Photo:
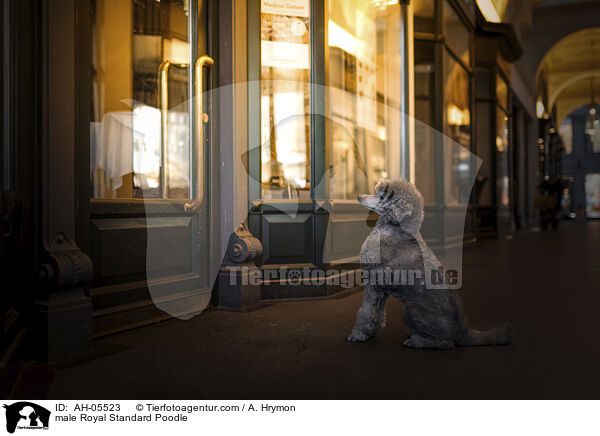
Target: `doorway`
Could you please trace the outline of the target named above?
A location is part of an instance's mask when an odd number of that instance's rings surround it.
[[[209,304],[213,279],[209,273],[212,262],[221,260],[212,258],[212,223],[215,210],[211,206],[216,200],[208,188],[214,140],[210,132],[216,131],[212,102],[206,91],[216,86],[210,29],[218,2],[203,0],[91,0],[88,27],[88,80],[80,80],[84,101],[89,103],[89,163],[88,188],[78,196],[87,199],[87,212],[78,222],[87,236],[84,246],[94,265],[94,280],[90,291],[94,308],[94,334],[98,336],[175,316],[186,318],[202,310]],[[85,120],[79,123],[84,130]]]

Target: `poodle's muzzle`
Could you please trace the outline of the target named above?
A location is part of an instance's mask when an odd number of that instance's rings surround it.
[[[359,202],[369,210],[369,214],[367,218],[367,225],[370,227],[374,227],[381,214],[380,209],[380,198],[376,195],[359,195],[358,198]]]
[[[358,196],[358,201],[364,206],[370,210],[381,215],[382,211],[380,205],[380,197],[376,195],[368,195],[364,194]]]

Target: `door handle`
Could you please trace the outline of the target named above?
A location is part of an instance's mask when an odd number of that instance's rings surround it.
[[[208,119],[203,112],[203,94],[204,90],[202,73],[205,66],[210,66],[214,65],[214,61],[211,57],[204,55],[197,60],[195,66],[195,86],[196,90],[195,103],[195,131],[194,152],[196,164],[195,195],[195,199],[191,203],[186,203],[184,207],[186,212],[197,212],[203,202],[204,196],[204,188],[203,184],[204,180],[204,124]]]
[[[169,61],[165,61],[160,64],[158,76],[159,92],[158,92],[161,117],[161,146],[160,150],[161,162],[160,183],[161,187],[161,198],[167,198],[168,194],[167,183],[168,153],[167,144],[168,110],[169,93],[168,90],[168,75],[171,67],[182,68],[190,67],[188,63],[174,63]]]

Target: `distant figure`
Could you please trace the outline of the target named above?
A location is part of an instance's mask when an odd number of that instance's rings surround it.
[[[543,229],[547,229],[550,222],[555,230],[558,226],[558,219],[557,214],[560,209],[563,190],[563,186],[559,177],[553,177],[552,179],[548,178],[545,178],[538,188],[539,193],[535,200],[535,206],[540,210],[540,224]]]
[[[412,284],[370,283],[365,287],[363,303],[358,313],[355,325],[347,340],[351,342],[363,342],[376,335],[385,324],[385,308],[388,297],[392,295],[404,302],[403,321],[411,331],[403,346],[415,348],[444,349],[452,348],[456,345],[490,345],[509,344],[512,330],[509,325],[483,331],[468,328],[461,301],[454,289],[428,289],[423,280]],[[362,245],[360,256],[361,266],[369,274],[387,268],[393,271],[419,271],[425,274],[429,271],[441,271],[441,264],[421,236],[420,229],[424,214],[424,203],[421,195],[414,185],[402,179],[380,182],[376,185],[376,195],[360,195],[359,200],[364,206],[380,215],[375,227]]]

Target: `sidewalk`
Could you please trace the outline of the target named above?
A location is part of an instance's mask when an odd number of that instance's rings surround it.
[[[245,398],[306,399],[517,398],[597,398],[600,393],[600,222],[563,222],[558,231],[518,233],[513,240],[481,241],[465,254],[462,297],[472,328],[488,328],[510,320],[516,335],[512,346],[461,348],[445,351],[417,351],[400,346],[408,333],[401,320],[402,303],[392,298],[388,305],[388,325],[379,336],[366,344],[352,344],[345,342],[361,302],[362,292],[330,300],[276,303],[251,313],[209,311],[189,321],[176,320],[98,340],[93,354],[82,360],[33,371],[35,389],[23,387],[17,393],[54,399],[240,399]]]

